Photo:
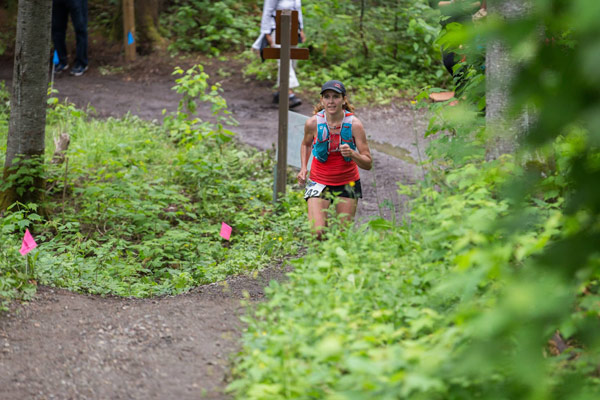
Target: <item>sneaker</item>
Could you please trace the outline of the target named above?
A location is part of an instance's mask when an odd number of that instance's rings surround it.
[[[55,66],[55,73],[60,73],[68,69],[69,67],[69,65],[65,63],[60,63]]]
[[[293,94],[292,93],[289,97],[289,108],[293,108],[298,106],[302,104],[302,101],[297,97]]]
[[[71,75],[75,76],[79,76],[83,75],[88,68],[88,66],[84,66],[78,65],[74,67],[73,67],[71,71],[70,72]]]

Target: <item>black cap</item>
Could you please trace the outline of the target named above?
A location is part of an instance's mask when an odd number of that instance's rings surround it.
[[[337,80],[330,80],[323,85],[320,93],[322,94],[327,90],[332,90],[345,96],[346,95],[346,91],[345,87],[343,83]]]

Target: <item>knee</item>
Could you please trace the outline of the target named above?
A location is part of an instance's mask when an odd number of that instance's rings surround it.
[[[313,232],[314,238],[318,241],[323,241],[325,238],[325,233],[323,227],[320,229],[315,229]]]

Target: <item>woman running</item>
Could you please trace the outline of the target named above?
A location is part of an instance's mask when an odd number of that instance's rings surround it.
[[[300,148],[301,162],[301,169],[297,176],[300,185],[307,184],[304,197],[307,201],[308,217],[319,239],[327,222],[327,211],[333,199],[338,199],[335,204],[336,210],[342,221],[352,221],[355,215],[358,199],[363,198],[358,167],[367,170],[372,169],[372,159],[368,145],[364,128],[360,120],[353,115],[354,108],[349,102],[343,82],[332,80],[322,85],[320,101],[314,110],[314,115],[305,123],[305,134]],[[313,158],[309,178],[308,163],[312,152]]]

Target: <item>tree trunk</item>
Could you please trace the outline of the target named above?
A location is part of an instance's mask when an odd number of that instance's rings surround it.
[[[18,6],[17,26],[10,117],[6,156],[3,174],[3,190],[0,194],[0,210],[4,210],[16,201],[26,202],[38,202],[43,194],[43,181],[41,168],[32,168],[34,164],[42,168],[45,145],[45,132],[49,63],[51,44],[51,16],[52,0],[20,0]]]
[[[487,159],[495,159],[504,154],[513,152],[516,148],[518,139],[522,129],[518,120],[508,117],[510,89],[513,81],[515,65],[505,44],[499,39],[494,39],[487,43],[486,60],[486,124],[492,138],[488,141]],[[512,20],[520,18],[526,14],[529,6],[529,0],[487,0],[487,7],[488,15],[496,14],[507,20]]]
[[[147,54],[157,49],[165,48],[166,41],[161,35],[158,28],[158,18],[161,4],[161,0],[135,0],[135,18],[138,46],[138,52],[141,54]]]

